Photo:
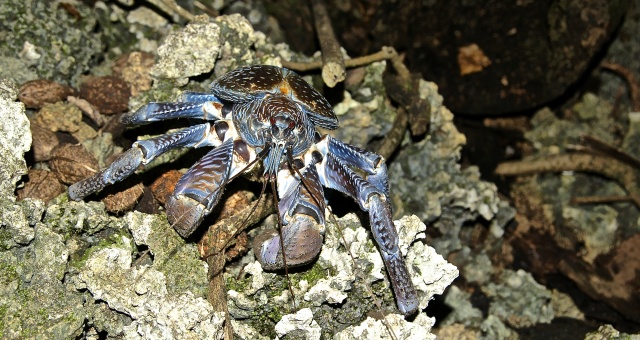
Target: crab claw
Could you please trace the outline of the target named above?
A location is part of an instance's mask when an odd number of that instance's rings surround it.
[[[291,267],[299,266],[307,264],[313,261],[318,255],[322,247],[323,237],[320,232],[319,226],[313,218],[307,215],[301,214],[297,214],[289,224],[283,226],[282,231],[282,246],[280,236],[276,230],[272,230],[259,235],[254,241],[254,249],[256,253],[256,257],[264,270],[277,270],[285,267],[285,261],[283,261],[282,250],[284,248],[286,262],[286,266]]]
[[[219,200],[232,168],[238,166],[237,162],[234,162],[232,157],[234,148],[234,141],[229,139],[218,147],[210,151],[185,173],[178,181],[173,193],[167,202],[167,215],[175,230],[184,238],[190,236],[200,224],[206,215],[208,215]]]
[[[370,196],[368,201],[370,206],[369,213],[371,222],[372,234],[378,244],[383,260],[388,271],[391,282],[391,286],[394,291],[398,308],[402,314],[406,315],[415,313],[419,307],[419,300],[409,272],[399,248],[398,241],[398,235],[392,220],[390,207],[388,202],[384,200],[378,195],[375,194]]]
[[[166,205],[167,213],[167,217],[173,228],[184,238],[186,238],[191,235],[200,224],[204,218],[208,213],[205,206],[199,202],[193,199],[183,195],[171,195],[168,200]]]

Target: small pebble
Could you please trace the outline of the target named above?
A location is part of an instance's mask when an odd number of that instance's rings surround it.
[[[131,88],[131,96],[137,96],[142,92],[150,90],[153,82],[153,79],[150,74],[151,69],[155,63],[153,54],[145,52],[133,52],[123,55],[116,60],[114,65],[112,68],[113,72],[127,82]]]
[[[48,129],[53,132],[77,132],[80,128],[79,126],[82,119],[82,111],[74,105],[63,102],[56,102],[58,103],[44,105],[34,116],[32,122]]]

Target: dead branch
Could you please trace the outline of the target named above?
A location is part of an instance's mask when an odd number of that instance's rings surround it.
[[[423,135],[427,132],[430,121],[430,115],[431,105],[427,100],[420,98],[419,87],[421,75],[417,74],[411,74],[404,64],[401,56],[397,55],[390,59],[391,72],[388,68],[383,75],[383,83],[388,96],[396,102],[400,108],[404,109],[411,132],[414,137]],[[401,116],[396,119],[403,119]]]
[[[340,45],[337,40],[330,21],[325,5],[324,0],[311,0],[312,9],[316,31],[319,40],[322,53],[322,59],[323,63],[322,72],[322,77],[326,85],[332,88],[338,83],[344,81],[346,74],[345,62],[340,49]]]
[[[354,68],[364,66],[379,61],[392,59],[398,56],[398,55],[394,48],[385,46],[378,52],[365,56],[345,60],[345,68]],[[303,62],[287,61],[282,61],[282,66],[292,70],[303,72],[322,68],[323,64],[322,61]]]
[[[406,112],[403,108],[396,109],[396,117],[393,125],[391,129],[385,136],[382,142],[378,148],[376,152],[380,155],[387,159],[391,156],[401,143],[405,133],[408,122],[408,118]]]
[[[575,171],[593,173],[614,180],[623,186],[628,193],[630,197],[640,197],[640,189],[638,181],[638,170],[631,166],[616,159],[606,156],[581,153],[552,155],[540,159],[528,161],[516,161],[506,162],[499,164],[495,171],[497,175],[512,176],[529,175],[550,172]]]

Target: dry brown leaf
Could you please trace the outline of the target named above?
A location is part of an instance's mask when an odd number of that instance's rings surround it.
[[[458,53],[458,64],[460,69],[460,73],[462,76],[482,71],[485,68],[491,64],[491,60],[487,57],[477,44],[474,43],[469,45],[465,46],[459,48]]]
[[[132,210],[136,205],[139,200],[142,196],[144,192],[144,186],[140,183],[136,183],[128,188],[113,194],[107,195],[102,201],[105,205],[106,210],[113,213],[120,213],[126,211]]]
[[[172,194],[176,184],[182,175],[182,173],[176,170],[171,170],[164,173],[149,186],[154,197],[158,202],[164,206],[166,203],[170,194]]]
[[[109,76],[104,77],[93,77],[82,83],[80,90],[80,97],[95,106],[100,113],[105,114],[114,114],[124,112],[128,110],[128,105],[131,94],[131,90],[129,84],[119,77]]]
[[[23,188],[17,190],[18,201],[27,198],[39,199],[46,202],[56,197],[65,191],[65,187],[58,180],[54,174],[46,170],[36,169],[30,169],[27,175],[27,180]]]
[[[62,144],[52,150],[52,158],[49,163],[53,173],[65,184],[69,185],[80,181],[91,176],[97,172],[99,167],[98,162],[82,145]]]
[[[27,108],[34,108],[38,109],[47,104],[50,104],[65,100],[69,95],[75,95],[76,91],[72,88],[66,85],[61,84],[54,81],[41,79],[25,82],[20,88],[18,97],[21,102],[24,103]]]
[[[59,140],[55,133],[37,124],[30,124],[30,128],[32,135],[32,149],[35,161],[37,162],[46,161],[51,159],[52,151],[55,147],[59,145]]]

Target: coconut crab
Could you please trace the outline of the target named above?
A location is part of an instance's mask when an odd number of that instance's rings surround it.
[[[70,199],[79,200],[109,185],[124,179],[166,151],[180,147],[214,147],[181,177],[166,205],[167,217],[179,234],[185,238],[192,234],[218,202],[226,184],[239,175],[262,165],[264,179],[277,188],[278,212],[282,225],[281,231],[259,236],[254,243],[256,257],[265,270],[276,270],[288,266],[299,266],[312,262],[320,252],[324,240],[319,225],[324,225],[326,205],[322,186],[338,190],[354,198],[362,210],[369,212],[373,237],[378,245],[392,285],[399,311],[404,314],[413,314],[418,308],[418,298],[398,245],[398,235],[391,217],[387,171],[384,157],[342,142],[328,135],[321,135],[315,128],[336,129],[339,122],[328,101],[296,73],[276,66],[257,65],[235,69],[213,82],[210,93],[184,92],[178,102],[148,103],[136,111],[122,116],[122,122],[129,125],[139,125],[171,119],[188,118],[202,120],[206,122],[150,139],[138,141],[105,169],[86,179],[69,186]]]

